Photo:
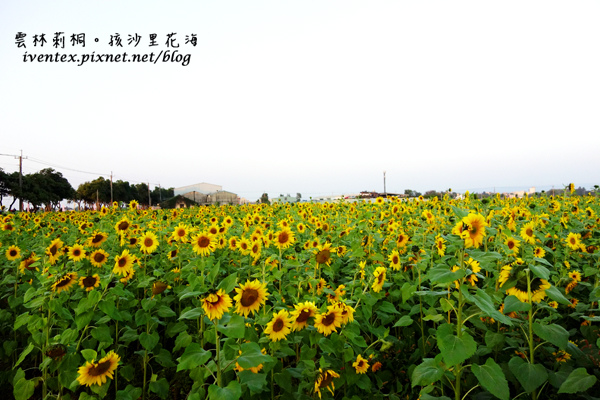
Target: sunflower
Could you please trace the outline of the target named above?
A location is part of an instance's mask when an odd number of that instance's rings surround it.
[[[233,297],[236,302],[236,312],[240,315],[247,317],[251,313],[253,314],[259,310],[262,304],[264,305],[269,294],[266,288],[267,284],[262,283],[257,279],[251,282],[249,280],[244,284],[240,284],[240,288],[235,288],[237,295]]]
[[[534,252],[534,256],[538,258],[544,258],[546,253],[544,249],[540,247],[535,247]]]
[[[79,282],[79,286],[87,291],[90,291],[99,286],[100,282],[100,279],[98,274],[94,274],[93,276],[88,276],[80,278]]]
[[[126,284],[132,279],[135,274],[135,270],[132,268],[125,272],[125,274],[120,280],[121,283]]]
[[[98,248],[103,242],[107,240],[108,236],[105,232],[95,231],[88,239],[86,244],[90,247]]]
[[[573,280],[577,282],[580,282],[582,278],[581,277],[581,273],[578,271],[572,271],[568,273],[568,276]]]
[[[257,241],[253,242],[250,248],[250,254],[254,260],[257,260],[259,258],[260,258],[262,246],[260,241]]]
[[[314,317],[318,310],[314,302],[308,301],[294,305],[295,309],[291,314],[293,321],[292,326],[292,330],[299,331],[303,329],[308,326],[308,322],[309,318]]]
[[[479,248],[483,241],[483,239],[486,235],[485,228],[487,224],[484,217],[480,214],[471,213],[465,217],[461,221],[464,225],[461,233],[461,237],[465,240],[465,247],[468,248],[472,247]]]
[[[152,297],[156,296],[155,295],[163,293],[165,290],[170,288],[172,287],[165,283],[160,281],[157,281],[153,283],[152,288]]]
[[[55,238],[46,249],[46,253],[48,257],[48,261],[50,265],[54,265],[62,253],[58,250],[62,249],[63,243],[59,238]]]
[[[375,278],[373,283],[372,288],[375,293],[377,293],[381,291],[386,277],[386,271],[385,267],[377,267],[373,274]]]
[[[354,308],[347,304],[343,302],[339,302],[335,304],[338,308],[340,311],[341,319],[341,323],[345,325],[345,324],[350,323],[354,321],[354,317],[353,317],[355,310]]]
[[[64,291],[68,291],[78,280],[78,276],[76,272],[70,272],[72,273],[67,273],[62,276],[55,281],[52,286],[52,290],[58,293]]]
[[[567,246],[573,250],[577,250],[580,248],[581,240],[581,234],[577,233],[574,233],[570,232],[565,240]]]
[[[139,238],[140,248],[143,253],[149,254],[155,251],[159,244],[158,238],[154,233],[149,231],[144,234]]]
[[[397,250],[395,249],[394,249],[388,259],[390,262],[390,267],[394,270],[399,270],[401,266],[400,263],[400,256]]]
[[[341,376],[332,370],[328,370],[324,371],[320,368],[319,370],[319,374],[315,382],[315,387],[314,392],[319,394],[319,398],[322,398],[321,389],[327,389],[333,396],[335,388],[333,380],[334,378],[338,378]]]
[[[470,260],[465,261],[466,266],[470,269],[472,273],[466,278],[470,283],[473,286],[475,286],[477,281],[478,281],[476,274],[481,271],[480,263],[477,261],[471,258],[468,259]]]
[[[533,222],[529,222],[523,226],[520,232],[520,236],[522,237],[524,241],[530,244],[535,244],[534,228],[535,226]]]
[[[246,238],[243,238],[238,241],[237,245],[237,249],[239,250],[242,255],[246,255],[250,254],[252,244],[250,240]]]
[[[551,286],[548,281],[536,277],[531,280],[531,301],[535,303],[539,303],[546,295],[545,290],[550,288]],[[514,287],[507,289],[506,294],[515,296],[522,302],[529,302],[529,297],[526,282],[518,281]]]
[[[359,354],[357,357],[356,361],[352,364],[355,369],[357,374],[364,374],[368,371],[369,365],[366,359],[362,358],[363,357]]]
[[[108,260],[109,254],[105,251],[101,249],[97,249],[92,252],[88,257],[92,265],[99,268]]]
[[[115,265],[113,269],[113,273],[124,276],[128,274],[129,271],[133,269],[133,264],[135,259],[134,256],[129,253],[129,250],[125,249],[122,254],[115,257]]]
[[[271,341],[278,341],[286,338],[286,337],[291,331],[293,319],[289,314],[287,310],[281,310],[278,312],[273,314],[273,318],[267,325],[264,331],[264,333],[268,335]]]
[[[339,327],[341,327],[342,322],[342,318],[340,309],[335,305],[331,305],[327,307],[327,312],[323,313],[319,313],[315,316],[315,320],[314,325],[317,330],[325,336],[329,336],[333,332]]]
[[[316,264],[321,265],[326,264],[324,265],[330,266],[331,264],[331,253],[332,255],[331,243],[325,243],[324,245],[320,245],[317,247],[317,251],[315,255]]]
[[[36,262],[40,260],[40,258],[36,256],[34,252],[32,252],[29,256],[20,262],[19,267],[20,272],[23,273],[27,270],[31,271],[35,270],[38,271],[39,269],[35,266],[34,265]]]
[[[176,227],[175,227],[171,235],[172,239],[178,242],[184,242],[187,240],[187,236],[189,233],[189,229],[185,224],[181,223]]]
[[[445,255],[446,246],[445,244],[445,240],[440,236],[442,235],[437,235],[435,241],[435,246],[437,250],[439,256],[442,257]]]
[[[127,217],[123,217],[122,219],[118,221],[115,225],[115,229],[117,232],[118,233],[124,233],[130,228],[131,224]]]
[[[406,246],[409,240],[409,236],[407,235],[403,232],[399,232],[399,233],[396,240],[396,244],[398,248],[402,248],[402,247]]]
[[[202,301],[202,307],[206,314],[210,320],[217,320],[221,318],[225,312],[227,312],[232,305],[232,301],[229,295],[224,292],[223,289],[219,289],[216,293],[211,293],[206,297]]]
[[[19,259],[21,256],[21,252],[20,248],[14,245],[12,245],[6,250],[5,255],[8,261],[13,261]]]
[[[131,200],[129,203],[129,209],[132,210],[137,210],[139,206],[139,205],[138,201],[134,200]]]
[[[86,257],[86,253],[84,247],[79,244],[75,244],[69,248],[68,253],[68,258],[72,260],[77,262],[82,260]]]
[[[518,254],[520,243],[521,242],[511,237],[508,237],[506,241],[504,243],[508,248],[510,253],[508,254],[513,255],[514,255]]]
[[[79,376],[77,377],[77,381],[82,385],[91,386],[95,384],[100,386],[106,382],[107,378],[113,379],[113,375],[118,365],[120,358],[113,350],[97,362],[93,360],[90,363],[89,361],[83,366],[78,369]]]
[[[193,251],[197,254],[204,256],[210,255],[216,248],[216,241],[214,236],[210,235],[205,232],[200,232],[192,238],[193,247]]]
[[[275,238],[274,243],[277,248],[282,250],[287,248],[292,245],[295,241],[294,233],[287,227],[283,227],[282,229],[275,234]]]

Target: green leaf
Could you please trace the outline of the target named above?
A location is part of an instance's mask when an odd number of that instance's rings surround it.
[[[491,331],[487,331],[485,335],[485,342],[487,347],[491,349],[492,349],[496,348],[497,352],[501,347],[504,344],[505,340],[505,336],[502,334]]]
[[[229,293],[233,291],[237,284],[237,273],[232,273],[234,274],[231,274],[221,281],[217,287],[217,289],[222,289],[225,293]]]
[[[207,278],[211,284],[214,284],[214,282],[219,272],[220,268],[220,262],[217,262],[217,263],[213,265],[207,277]]]
[[[534,264],[530,264],[529,267],[534,274],[535,275],[540,279],[549,280],[550,274],[550,272],[546,267],[542,266],[538,266]]]
[[[32,380],[28,380],[24,378],[20,378],[14,386],[13,393],[15,400],[26,400],[30,398],[33,394],[35,389],[35,382]]]
[[[237,362],[241,367],[245,369],[249,369],[253,367],[256,367],[261,364],[272,361],[273,359],[271,356],[262,354],[261,349],[258,344],[259,343],[251,342],[249,343],[242,343],[241,348],[242,354],[238,357]]]
[[[465,273],[464,269],[460,269],[454,272],[453,272],[445,265],[441,267],[435,267],[429,270],[426,276],[432,283],[442,285],[447,285],[451,283],[464,277]]]
[[[142,332],[139,337],[139,341],[140,343],[146,350],[151,351],[158,343],[160,338],[158,332],[155,331],[150,334],[146,332]]]
[[[188,331],[182,331],[177,337],[175,341],[175,346],[173,350],[174,351],[178,351],[179,349],[187,347],[192,341],[192,337],[186,332]]]
[[[248,370],[245,370],[238,373],[238,377],[240,378],[240,383],[247,386],[250,390],[252,394],[261,392],[265,390],[267,383],[266,379],[267,375],[263,373],[254,373]]]
[[[113,343],[113,339],[110,333],[110,330],[108,326],[104,325],[105,326],[100,326],[95,328],[91,331],[91,335],[96,339],[101,342],[105,342],[111,344]]]
[[[223,325],[219,325],[218,328],[219,332],[230,338],[243,338],[245,333],[245,324],[244,317],[240,316],[241,315],[233,314],[227,323]]]
[[[510,326],[513,324],[509,317],[498,311],[494,305],[493,301],[489,295],[484,291],[480,289],[477,289],[477,295],[473,297],[473,301],[480,309],[484,314],[495,319],[496,320]]]
[[[196,343],[192,343],[188,346],[187,346],[182,356],[177,359],[178,361],[177,371],[192,369],[205,364],[211,357],[212,353],[201,348],[200,344]]]
[[[97,353],[95,350],[91,349],[85,349],[80,351],[85,360],[89,362],[91,362],[97,359]]]
[[[458,218],[460,220],[461,220],[469,214],[469,211],[467,210],[461,209],[455,206],[451,205],[451,207],[454,213]]]
[[[282,371],[283,372],[274,374],[274,379],[277,384],[278,385],[282,388],[283,388],[285,392],[291,393],[292,391],[292,383],[291,381],[292,377],[290,373],[286,370],[282,370]]]
[[[236,380],[232,380],[226,387],[222,388],[216,385],[211,385],[208,389],[209,397],[210,399],[229,400],[237,400],[241,397],[242,393],[242,389],[240,384]]]
[[[167,382],[166,378],[162,378],[158,380],[153,382],[150,382],[149,386],[150,390],[151,391],[157,394],[161,399],[165,399],[168,395],[170,386],[168,380]]]
[[[14,324],[14,330],[16,330],[23,325],[28,323],[31,316],[28,312],[25,312],[17,317]]]
[[[448,324],[444,324],[439,327],[437,331],[437,343],[444,360],[448,366],[452,366],[460,364],[472,356],[477,351],[477,344],[473,338],[468,333],[463,332],[461,337],[454,335],[454,325]]]
[[[33,343],[29,343],[29,344],[23,351],[20,355],[16,363],[13,367],[14,368],[16,368],[27,356],[34,348],[34,344]]]
[[[166,318],[176,316],[177,314],[169,307],[165,305],[161,305],[158,310],[157,313],[160,317]]]
[[[390,314],[397,314],[399,313],[396,309],[393,304],[387,301],[384,301],[379,305],[378,310],[379,311]]]
[[[415,368],[412,374],[411,378],[412,384],[411,382],[412,387],[419,386],[426,386],[434,383],[441,379],[444,373],[444,369],[442,368],[439,355],[436,359],[428,358],[423,359],[423,362]]]
[[[196,307],[196,308],[189,310],[185,312],[180,315],[179,320],[191,319],[195,319],[204,314],[202,307]]]
[[[504,307],[503,312],[506,314],[517,311],[523,312],[528,311],[532,306],[528,303],[521,302],[517,297],[513,295],[508,295],[504,300]]]
[[[567,330],[559,325],[555,324],[545,325],[535,322],[533,325],[533,330],[535,334],[544,340],[553,344],[560,348],[561,350],[565,350],[567,346],[568,342],[569,334]]]
[[[546,295],[551,299],[558,302],[559,303],[565,305],[569,305],[571,304],[569,300],[561,293],[559,289],[554,286],[549,287],[551,288],[545,290]]]
[[[404,315],[395,323],[393,327],[399,327],[410,326],[413,322],[412,318],[410,316],[406,315]]]
[[[597,379],[595,376],[588,374],[585,368],[578,368],[573,370],[566,380],[561,386],[558,393],[574,393],[586,391],[590,388],[596,383]]]
[[[404,303],[413,296],[417,289],[416,285],[412,285],[407,282],[405,283],[404,283],[401,289],[402,293],[402,302]]]
[[[488,358],[483,366],[475,364],[471,366],[471,370],[476,377],[483,388],[501,400],[508,400],[510,395],[509,387],[503,371],[499,365],[491,358]]]
[[[548,376],[546,368],[540,364],[531,364],[525,361],[521,358],[517,356],[513,356],[509,362],[509,368],[521,384],[528,394],[543,384],[547,380]]]

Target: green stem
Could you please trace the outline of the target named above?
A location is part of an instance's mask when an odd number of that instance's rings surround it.
[[[223,387],[222,380],[222,374],[220,366],[220,340],[218,334],[218,321],[215,320],[215,326],[216,348],[216,354],[217,376],[217,383],[219,387]]]
[[[533,367],[534,363],[534,350],[535,352],[533,337],[533,307],[531,287],[530,271],[527,268],[527,280],[528,300],[530,307],[528,312],[529,332],[529,347],[530,351],[529,358],[530,363]],[[534,390],[531,395],[532,400],[537,400],[537,390]]]

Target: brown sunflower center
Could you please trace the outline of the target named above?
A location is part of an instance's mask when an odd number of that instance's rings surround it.
[[[107,371],[109,371],[111,365],[111,361],[110,360],[106,360],[106,361],[101,362],[94,365],[88,370],[88,375],[93,376],[100,376],[104,375]]]
[[[95,262],[100,263],[104,262],[105,258],[104,254],[99,252],[97,253],[95,253],[93,258]]]
[[[56,244],[52,245],[49,249],[49,253],[53,256],[56,255],[56,254],[58,250],[57,245]]]
[[[184,237],[186,233],[184,229],[180,229],[176,231],[176,235],[180,237]]]
[[[125,221],[121,221],[118,226],[118,230],[124,231],[122,230],[127,230],[129,226],[129,223]]]
[[[278,236],[278,238],[277,239],[280,244],[284,244],[288,242],[289,238],[289,235],[286,233],[288,232],[281,232]]]
[[[9,255],[12,257],[16,257],[18,253],[15,249],[12,249],[9,251]]]
[[[385,277],[383,273],[382,273],[377,277],[378,283],[379,284],[381,284],[384,280]]]
[[[32,270],[35,268],[30,268],[30,264],[31,266],[34,262],[34,260],[30,259],[28,259],[24,261],[24,268],[29,269],[27,270]]]
[[[526,235],[529,236],[533,236],[533,230],[531,228],[527,228],[526,231]]]
[[[208,247],[210,243],[210,239],[208,237],[204,236],[200,237],[197,242],[199,248],[206,248]]]
[[[282,319],[280,318],[279,318],[274,322],[273,327],[273,332],[278,332],[282,330],[284,326],[284,323]]]
[[[81,250],[79,249],[74,249],[72,253],[74,257],[79,257],[81,254]]]
[[[154,243],[152,239],[153,238],[145,238],[144,242],[144,246],[147,247],[152,247],[152,246]]]
[[[326,250],[322,250],[317,253],[316,258],[317,263],[322,264],[323,264],[327,263],[330,259],[330,251],[325,249]]]
[[[118,266],[121,268],[125,267],[127,263],[127,259],[125,257],[121,257],[123,258],[120,258],[118,262]]]
[[[508,243],[508,247],[511,251],[515,246],[515,243],[513,241],[509,241]]]
[[[63,287],[69,285],[71,281],[71,277],[70,276],[66,276],[62,278],[61,278],[57,284],[56,285],[57,289],[59,287]]]
[[[311,313],[310,312],[310,311],[305,309],[300,312],[296,320],[297,323],[302,323],[306,322],[309,318]]]
[[[394,264],[398,264],[399,262],[398,256],[394,256],[392,259],[392,263]]]
[[[332,325],[335,321],[335,314],[333,313],[328,313],[321,321],[323,325],[327,326]]]
[[[91,276],[88,276],[84,278],[82,282],[84,287],[88,288],[90,287],[94,287],[97,281],[95,277]]]
[[[327,373],[323,374],[323,377],[319,385],[320,388],[324,388],[330,385],[333,379],[333,376],[326,372]]]
[[[253,289],[245,289],[242,294],[240,302],[242,306],[247,307],[251,306],[257,301],[258,297],[259,294],[257,290]]]
[[[93,237],[91,242],[94,244],[101,243],[104,237],[102,236],[104,235],[98,234]]]

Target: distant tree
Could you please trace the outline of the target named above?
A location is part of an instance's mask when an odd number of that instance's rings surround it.
[[[34,205],[38,206],[45,205],[48,210],[58,208],[64,199],[72,199],[75,191],[67,179],[63,177],[62,173],[58,172],[51,168],[47,168],[28,176],[30,185],[37,190],[36,197],[37,202]]]
[[[166,188],[155,187],[151,192],[152,204],[158,204],[164,201],[173,197],[174,197],[174,188],[170,188],[166,189]]]
[[[147,184],[145,183],[139,183],[135,185],[134,185],[136,193],[136,197],[135,200],[137,200],[140,205],[143,205],[148,206],[149,198],[149,188]]]
[[[6,173],[1,167],[0,170],[0,206],[2,206],[2,201],[3,197],[10,196],[11,192],[11,183],[10,174]]]
[[[444,196],[443,195],[435,190],[430,190],[426,192],[425,192],[423,196],[426,198],[431,198],[436,196],[440,197]]]
[[[102,204],[106,204],[110,203],[110,181],[102,177],[100,177],[92,181],[80,184],[76,192],[76,200],[79,204],[82,201],[89,206],[96,203],[97,199]]]
[[[301,194],[302,193],[297,193],[296,196],[296,201],[299,202],[300,202],[302,197]]]
[[[113,183],[113,201],[128,203],[132,200],[136,199],[137,193],[134,187],[131,186],[129,182],[120,180]]]
[[[410,189],[406,189],[403,193],[409,197],[416,197],[421,196],[421,193]]]
[[[269,198],[267,193],[263,193],[261,196],[260,201],[261,204],[270,204]]]

